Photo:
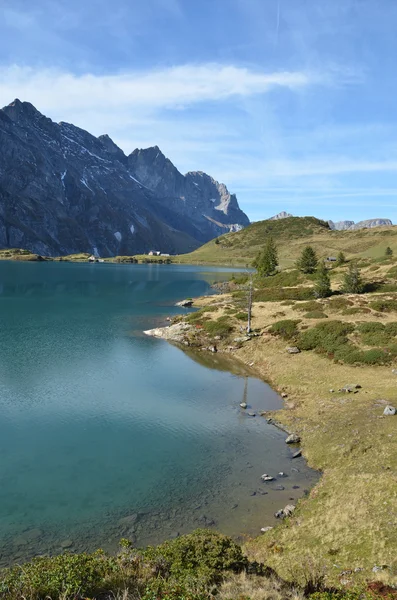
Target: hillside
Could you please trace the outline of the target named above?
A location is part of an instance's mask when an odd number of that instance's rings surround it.
[[[193,263],[243,265],[250,264],[262,247],[269,235],[273,236],[278,247],[280,263],[282,267],[292,266],[305,245],[312,245],[321,257],[336,256],[339,251],[343,251],[347,257],[357,256],[375,258],[383,255],[385,249],[388,245],[397,253],[397,227],[380,227],[368,229],[341,231],[331,230],[328,223],[312,217],[291,217],[278,220],[268,220],[256,222],[241,231],[224,235],[203,245],[192,253],[178,256],[178,261],[186,263]]]
[[[166,253],[189,252],[209,240],[226,232],[238,230],[249,224],[249,219],[238,206],[237,198],[225,186],[206,174],[198,171],[182,175],[157,146],[143,150],[136,150],[128,156],[106,135],[96,137],[74,125],[63,122],[56,123],[39,112],[32,104],[16,100],[0,111],[0,248],[23,248],[44,256],[57,256],[83,252],[103,256],[128,255],[156,250]]]

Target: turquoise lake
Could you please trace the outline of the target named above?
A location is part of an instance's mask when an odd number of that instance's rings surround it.
[[[165,323],[165,317],[182,312],[173,305],[180,299],[210,293],[213,282],[226,280],[234,270],[175,265],[138,265],[2,262],[0,272],[0,564],[46,552],[103,548],[113,550],[121,537],[129,537],[138,545],[154,543],[199,527],[211,527],[236,537],[260,534],[260,527],[276,524],[272,513],[302,496],[317,479],[317,474],[307,468],[303,459],[291,460],[292,451],[284,442],[286,435],[259,417],[250,418],[238,407],[245,394],[254,411],[281,408],[282,400],[268,385],[218,355],[197,360],[174,345],[145,336],[142,331]],[[277,477],[270,485],[262,483],[260,477],[265,472]]]

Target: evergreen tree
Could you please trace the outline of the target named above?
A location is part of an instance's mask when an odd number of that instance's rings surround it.
[[[388,246],[385,251],[385,256],[388,257],[392,257],[393,255],[393,250]]]
[[[332,293],[329,272],[323,261],[318,268],[318,274],[314,289],[314,293],[317,298],[324,298],[329,297]]]
[[[307,246],[302,252],[300,257],[296,263],[296,267],[304,273],[309,274],[314,273],[317,267],[318,261],[316,254],[314,250],[311,246]]]
[[[343,252],[341,250],[338,254],[336,263],[338,267],[346,263],[346,258]]]
[[[261,277],[266,277],[274,274],[278,265],[278,255],[276,246],[272,237],[269,237],[264,248],[258,255],[253,264],[253,266],[257,269],[258,273]]]
[[[360,270],[354,262],[349,265],[348,271],[345,273],[343,283],[341,289],[343,293],[359,294],[364,292],[364,284],[362,280]]]

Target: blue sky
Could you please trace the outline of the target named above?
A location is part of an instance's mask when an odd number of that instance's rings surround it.
[[[159,146],[181,171],[201,170],[226,183],[252,220],[264,219],[282,210],[336,220],[385,217],[397,222],[397,72],[395,60],[397,53],[397,2],[393,0],[111,0],[0,0],[0,105],[8,104],[16,97],[27,100],[52,119],[72,122],[96,135],[107,133],[128,153],[136,147]]]

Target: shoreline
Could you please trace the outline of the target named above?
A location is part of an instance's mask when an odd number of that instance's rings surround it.
[[[309,467],[322,473],[320,479],[311,490],[309,496],[300,500],[294,515],[274,529],[247,543],[245,549],[252,560],[264,561],[285,577],[292,564],[302,566],[302,561],[322,562],[327,581],[340,583],[340,574],[347,569],[352,572],[349,582],[359,582],[379,564],[385,565],[383,572],[385,579],[394,582],[395,548],[390,527],[390,518],[397,513],[397,500],[393,491],[397,482],[392,419],[384,420],[380,406],[394,401],[395,376],[388,367],[377,366],[374,373],[374,367],[359,367],[334,363],[327,358],[311,352],[304,352],[294,355],[286,354],[286,343],[266,332],[269,322],[264,323],[254,303],[253,310],[254,327],[259,327],[261,334],[242,343],[239,348],[222,348],[222,342],[218,342],[217,352],[226,354],[245,366],[279,393],[286,395],[285,407],[279,411],[274,425],[298,434],[302,439],[302,453]],[[228,294],[195,298],[194,307],[201,308],[231,300]],[[332,392],[355,380],[363,387],[350,395]],[[386,434],[388,441],[379,454],[371,455],[372,442],[379,447],[379,436],[383,439]],[[271,310],[287,309],[274,301],[271,305]],[[377,459],[382,462],[378,473],[375,466]],[[209,352],[203,343],[198,352]],[[379,494],[384,496],[386,503],[378,500]],[[376,397],[388,399],[376,401]],[[389,510],[381,509],[386,504]]]

